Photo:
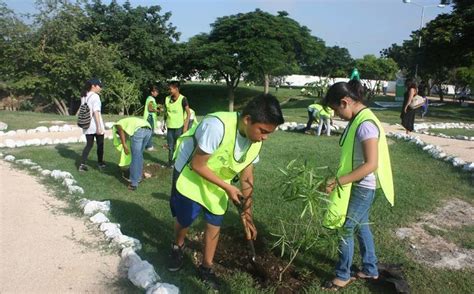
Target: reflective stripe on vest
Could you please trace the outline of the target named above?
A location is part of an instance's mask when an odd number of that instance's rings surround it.
[[[167,113],[166,124],[168,128],[179,128],[183,127],[184,123],[183,118],[184,114],[184,110],[182,106],[182,102],[184,98],[184,96],[180,94],[180,95],[177,99],[177,100],[171,103],[172,96],[168,96],[165,98],[166,112]]]
[[[150,113],[148,109],[150,102],[152,103],[152,106],[156,111],[157,105],[155,98],[152,96],[148,96],[145,103],[143,119],[148,121],[148,117]],[[155,112],[151,112],[154,126],[156,126],[157,118],[157,113]]]
[[[378,148],[378,167],[375,173],[377,180],[377,187],[381,187],[385,197],[393,207],[394,203],[394,191],[392,173],[389,154],[388,147],[384,130],[376,116],[367,107],[359,112],[346,128],[341,138],[339,143],[342,147],[340,161],[340,167],[337,172],[337,177],[349,174],[353,169],[353,155],[357,129],[363,121],[372,121],[377,127],[379,131]],[[328,207],[323,223],[325,227],[332,229],[338,228],[343,226],[345,221],[351,193],[352,183],[349,183],[342,186],[337,186],[332,192],[329,197],[331,201]]]
[[[131,154],[130,137],[134,134],[137,129],[144,127],[152,129],[151,128],[150,124],[145,120],[141,118],[137,117],[129,117],[120,120],[114,124],[112,132],[113,134],[113,143],[115,147],[120,153],[119,165],[121,167],[130,165],[131,161]],[[129,151],[129,155],[125,154],[123,146],[122,146],[120,138],[117,132],[116,125],[119,125],[126,134],[126,143],[130,152]]]
[[[230,184],[232,179],[255,160],[259,153],[262,145],[262,142],[252,143],[244,155],[238,160],[234,159],[236,141],[238,129],[239,114],[235,112],[218,112],[207,115],[218,118],[224,124],[224,136],[219,146],[208,160],[207,165],[215,175]],[[183,195],[192,200],[201,204],[212,213],[218,215],[222,215],[226,212],[228,205],[228,197],[223,189],[203,178],[190,168],[190,158],[188,163],[184,167],[178,178],[176,185],[177,190]],[[185,138],[193,136],[197,127],[193,127],[179,138],[176,149],[178,150],[181,143]]]

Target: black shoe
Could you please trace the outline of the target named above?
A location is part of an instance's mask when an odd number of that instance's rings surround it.
[[[175,245],[177,244],[172,244],[170,258],[168,266],[168,270],[172,272],[178,271],[182,268],[183,264],[184,252],[184,244],[181,246]]]
[[[220,280],[215,274],[212,270],[213,269],[205,267],[201,264],[198,269],[198,275],[201,280],[202,281],[212,289],[214,290],[218,290],[219,289],[221,285]]]
[[[77,169],[81,172],[83,172],[88,171],[88,167],[84,164],[80,164],[79,168]]]
[[[104,169],[108,166],[106,164],[102,162],[103,163],[98,163],[98,166],[100,170]]]

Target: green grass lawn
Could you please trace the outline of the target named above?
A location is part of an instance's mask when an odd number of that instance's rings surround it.
[[[471,283],[473,271],[459,271],[428,268],[413,261],[408,254],[409,244],[396,238],[394,230],[416,221],[421,214],[433,211],[443,200],[456,197],[474,203],[473,179],[444,162],[433,159],[412,144],[398,142],[390,145],[396,195],[396,206],[391,209],[381,196],[376,201],[372,211],[373,230],[380,263],[402,263],[413,293],[472,293]],[[168,201],[170,191],[171,171],[166,169],[160,171],[157,177],[145,180],[134,193],[128,191],[117,166],[118,155],[109,139],[106,143],[105,157],[108,166],[104,173],[95,168],[95,148],[91,153],[90,170],[86,173],[77,172],[76,167],[83,145],[77,144],[7,150],[19,158],[30,158],[44,168],[70,171],[85,190],[85,197],[98,200],[110,200],[112,205],[110,219],[121,224],[123,233],[139,239],[144,244],[140,256],[152,263],[164,281],[178,285],[183,293],[207,293],[206,287],[196,278],[194,266],[187,255],[185,267],[178,273],[169,273],[165,266],[173,236],[173,220],[170,214]],[[270,233],[278,231],[279,219],[290,221],[298,217],[300,210],[296,203],[283,203],[277,187],[282,179],[277,167],[283,167],[291,160],[296,158],[313,166],[328,165],[337,168],[339,150],[337,137],[316,137],[294,133],[276,132],[265,144],[255,171],[255,220],[261,237],[274,242]],[[295,263],[298,269],[313,273],[316,277],[307,290],[311,293],[320,293],[320,283],[332,277],[335,258],[323,249],[315,249],[298,257]],[[225,277],[224,293],[271,293],[274,289],[259,289],[247,273],[237,273]],[[241,225],[232,206],[226,215],[222,231],[223,235],[241,233]],[[350,286],[350,293],[383,293],[382,289],[359,281]],[[144,154],[147,163],[165,163],[167,154],[162,150]],[[468,228],[461,242],[471,246],[474,232]],[[203,229],[203,222],[199,221],[191,227],[191,235]],[[411,179],[426,175],[426,181],[416,182]],[[162,138],[154,138],[158,146],[165,142]],[[355,257],[356,264],[360,265],[360,258]]]
[[[474,129],[430,129],[427,131],[434,133],[440,133],[451,136],[455,136],[460,135],[464,136],[473,137],[474,135]]]

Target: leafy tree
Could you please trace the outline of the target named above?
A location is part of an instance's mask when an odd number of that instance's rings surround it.
[[[140,92],[138,88],[136,83],[127,78],[124,74],[120,72],[116,72],[113,76],[114,83],[110,87],[105,89],[104,96],[109,97],[107,108],[112,111],[118,113],[122,115],[124,114],[129,115],[132,107],[140,107]]]
[[[376,94],[378,88],[379,90],[381,80],[389,80],[394,79],[395,75],[398,70],[398,66],[394,60],[390,58],[378,58],[373,55],[366,55],[361,59],[356,59],[356,66],[361,73],[361,78],[366,79],[375,80],[375,83],[370,84],[366,83],[368,90],[368,99],[373,98]]]
[[[347,73],[352,69],[354,65],[354,61],[351,56],[349,52],[346,48],[342,48],[337,46],[333,46],[331,47],[326,47],[324,51],[322,59],[318,62],[312,66],[311,73],[321,76],[326,76],[332,78],[336,77],[347,76]]]
[[[169,21],[171,12],[161,13],[161,7],[157,5],[148,7],[138,6],[133,8],[128,0],[121,7],[116,0],[111,1],[109,5],[102,4],[101,0],[96,0],[85,6],[89,21],[82,30],[82,38],[87,40],[96,35],[105,46],[115,45],[122,56],[117,66],[125,75],[136,81],[141,88],[145,88],[150,84],[162,79],[169,78],[176,75],[175,64],[177,55],[175,43],[179,38],[179,34]]]

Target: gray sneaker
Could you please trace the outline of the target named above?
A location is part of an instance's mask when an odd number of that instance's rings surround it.
[[[172,244],[171,252],[168,266],[168,270],[172,272],[174,272],[178,271],[182,268],[183,264],[184,254],[184,244],[181,246],[175,245],[177,244]]]
[[[88,171],[88,167],[84,164],[80,164],[79,168],[77,169],[81,172],[83,172]]]

